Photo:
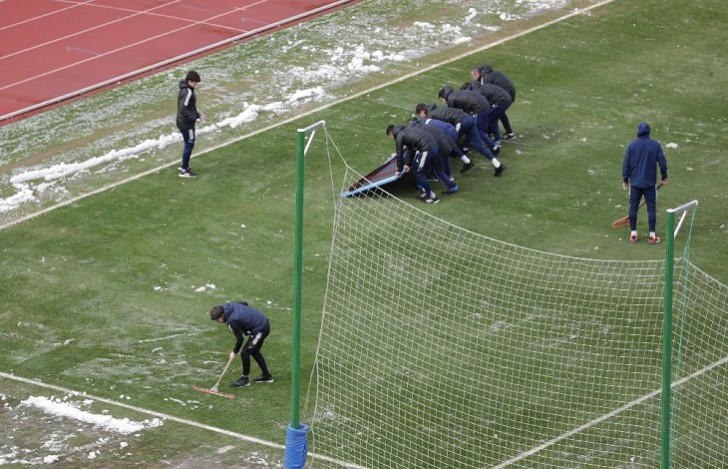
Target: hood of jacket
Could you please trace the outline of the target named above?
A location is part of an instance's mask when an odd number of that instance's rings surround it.
[[[486,74],[492,72],[493,70],[492,66],[489,64],[485,64],[481,66],[479,70],[480,74],[481,77]]]
[[[223,315],[222,317],[225,323],[226,323],[233,312],[234,310],[233,306],[229,303],[227,303],[222,305],[223,309]]]
[[[640,137],[649,136],[651,130],[649,124],[645,122],[643,122],[638,125],[637,130],[637,137]]]
[[[453,92],[453,88],[449,86],[444,86],[440,91],[437,97],[447,100],[448,96]]]
[[[180,89],[184,89],[189,88],[189,86],[186,80],[183,79],[179,81],[179,87]]]
[[[396,125],[392,130],[392,134],[396,139],[397,134],[404,129],[405,129],[405,126],[403,125]]]

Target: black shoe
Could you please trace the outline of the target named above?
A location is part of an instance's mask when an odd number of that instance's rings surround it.
[[[263,375],[254,379],[255,384],[256,383],[270,383],[274,382],[272,375]]]
[[[512,140],[516,138],[516,137],[515,133],[511,132],[509,133],[505,133],[507,134],[503,135],[503,139],[508,140]]]
[[[494,155],[498,155],[500,153],[501,149],[499,145],[495,145],[491,150],[493,154]]]
[[[179,173],[179,177],[184,178],[193,178],[197,176],[196,172],[195,174],[191,169],[181,169],[180,167]]]
[[[440,202],[440,200],[437,196],[430,198],[421,199],[422,201],[428,204],[436,204]]]
[[[250,382],[248,376],[241,376],[237,381],[231,384],[231,387],[235,387],[236,388],[249,386]]]
[[[470,163],[466,164],[465,163],[460,171],[460,173],[464,173],[475,167],[475,163],[474,163],[471,161]]]
[[[501,175],[505,169],[506,169],[504,165],[500,164],[502,165],[495,169],[494,176],[497,177]]]

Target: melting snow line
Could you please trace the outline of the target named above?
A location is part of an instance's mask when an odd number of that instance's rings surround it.
[[[222,434],[248,442],[257,444],[280,450],[284,450],[286,446],[280,444],[227,430],[215,427],[190,420],[150,410],[82,392],[77,391],[64,387],[50,384],[39,381],[18,376],[8,373],[0,372],[0,377],[44,388],[84,397],[108,404],[182,424]],[[365,467],[332,458],[314,453],[307,453],[310,457],[321,460],[338,464],[342,466],[354,469],[366,469]]]

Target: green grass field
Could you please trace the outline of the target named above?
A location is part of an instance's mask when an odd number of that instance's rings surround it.
[[[49,453],[39,443],[54,433],[71,434],[65,464],[98,467],[144,466],[202,467],[211,462],[218,467],[280,465],[282,449],[239,439],[238,433],[282,446],[289,423],[295,130],[321,119],[348,164],[365,174],[394,150],[384,133],[387,124],[405,122],[418,102],[434,102],[442,84],[461,85],[473,65],[489,62],[509,74],[519,88],[518,99],[509,114],[519,139],[506,143],[500,158],[509,169],[497,180],[483,158],[475,157],[478,167],[458,179],[461,192],[427,209],[445,220],[478,233],[534,249],[580,257],[621,260],[663,259],[662,246],[629,245],[626,230],[613,230],[609,223],[627,213],[626,195],[621,188],[621,164],[625,146],[634,137],[637,123],[647,120],[667,153],[671,184],[660,191],[658,231],[664,231],[664,209],[698,198],[700,205],[692,235],[691,261],[723,283],[728,283],[726,163],[722,154],[727,146],[725,105],[728,64],[717,45],[727,43],[728,11],[722,0],[621,0],[449,63],[443,53],[426,59],[441,66],[398,82],[403,70],[387,71],[358,86],[373,90],[211,152],[197,154],[192,165],[200,175],[196,180],[178,180],[174,168],[167,168],[0,231],[2,281],[0,287],[0,372],[57,386],[124,404],[93,403],[92,411],[138,421],[150,418],[142,409],[180,418],[130,437],[92,431],[19,405],[27,396],[62,396],[62,391],[0,376],[0,392],[6,405],[0,415],[3,432],[14,437],[12,447],[31,448],[35,456]],[[342,164],[334,157],[331,172],[321,146],[307,160],[305,223],[302,374],[308,378],[314,360],[331,238],[332,202],[341,186]],[[221,372],[233,342],[231,333],[206,317],[211,306],[237,298],[246,300],[270,316],[273,330],[263,349],[277,382],[235,391],[236,400],[228,400],[191,391],[191,385],[210,387]],[[394,187],[395,194],[415,204],[411,188]],[[226,375],[221,390],[237,377],[237,368]],[[186,422],[215,427],[232,435],[199,428]],[[91,461],[86,455],[96,447],[100,453]],[[646,218],[642,212],[639,227],[644,234]]]

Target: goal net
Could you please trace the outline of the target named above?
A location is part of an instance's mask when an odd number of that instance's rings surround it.
[[[328,283],[314,371],[306,402],[305,419],[311,427],[311,451],[359,467],[379,468],[592,467],[660,467],[661,336],[663,315],[663,261],[610,261],[568,257],[520,247],[459,228],[379,190],[364,197],[341,197],[336,203]],[[720,467],[726,462],[728,435],[728,340],[728,288],[680,257],[675,264],[674,312],[673,457],[676,467]],[[314,468],[330,464],[314,459]],[[360,177],[349,173],[346,181]]]

